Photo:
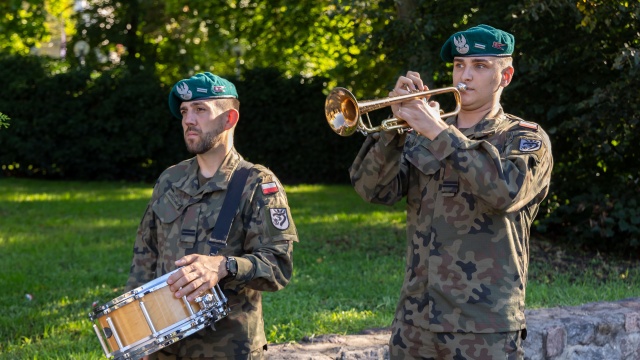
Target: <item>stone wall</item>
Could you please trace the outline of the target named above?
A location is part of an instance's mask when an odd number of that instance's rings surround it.
[[[562,307],[527,311],[527,338],[524,344],[526,360],[640,360],[640,297],[614,302],[593,303],[575,307]],[[387,329],[372,329],[356,335],[328,335],[312,338],[305,338],[300,343],[271,344],[267,353],[267,360],[312,360],[389,359],[388,340],[391,332]]]

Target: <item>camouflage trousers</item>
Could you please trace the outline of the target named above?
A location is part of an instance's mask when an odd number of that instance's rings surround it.
[[[520,331],[496,333],[434,333],[421,328],[410,325],[400,321],[394,320],[389,345],[391,360],[407,360],[411,359],[438,360],[524,360],[524,351],[521,345]]]
[[[264,353],[264,349],[259,349],[247,354],[243,356],[221,357],[200,357],[196,358],[186,357],[180,357],[176,355],[165,352],[161,348],[161,350],[149,355],[149,360],[213,360],[261,360],[265,359]]]

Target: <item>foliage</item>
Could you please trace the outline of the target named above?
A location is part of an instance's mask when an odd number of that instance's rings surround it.
[[[35,49],[43,47],[53,38],[60,39],[63,28],[66,33],[73,34],[75,24],[70,20],[74,0],[9,0],[0,2],[0,39],[0,51],[6,53],[26,55]]]
[[[6,115],[0,112],[0,128],[5,127],[5,128],[9,126],[9,122],[10,118]]]
[[[0,155],[0,162],[4,174],[53,178],[153,180],[171,161],[177,161],[184,150],[178,122],[172,121],[165,102],[166,92],[150,72],[131,74],[121,67],[98,74],[92,74],[82,68],[53,75],[48,74],[45,59],[36,57],[2,57],[0,61],[0,76],[8,80],[0,90],[0,106],[12,114],[12,127],[0,134],[3,151]]]
[[[557,1],[549,3],[535,2],[521,10],[518,24],[513,28],[521,42],[517,66],[522,73],[507,96],[512,107],[544,123],[552,138],[555,163],[551,196],[541,225],[550,233],[574,242],[603,250],[634,251],[640,250],[640,220],[637,215],[640,211],[640,152],[637,145],[640,140],[640,92],[633,90],[640,81],[640,22],[640,3],[619,1],[581,1],[576,4]],[[559,19],[563,21],[540,21],[544,18]]]
[[[0,57],[0,77],[11,79],[0,91],[0,107],[10,110],[15,121],[11,129],[0,134],[3,151],[0,155],[0,164],[5,175],[71,179],[92,179],[101,180],[120,179],[153,181],[165,167],[192,156],[186,153],[179,120],[170,115],[166,101],[168,90],[149,71],[133,73],[123,66],[99,73],[90,73],[83,68],[52,75],[47,74],[46,60],[35,57]],[[268,166],[286,183],[313,182],[335,183],[348,181],[347,169],[353,159],[345,154],[356,153],[362,139],[344,140],[332,132],[323,117],[323,83],[321,79],[287,78],[273,69],[256,69],[246,72],[243,80],[231,78],[237,86],[242,104],[241,119],[236,132],[236,147],[250,161]],[[254,89],[267,89],[271,91],[258,91]]]
[[[332,132],[325,119],[322,110],[324,103],[322,79],[305,79],[300,76],[287,78],[273,69],[258,69],[245,72],[245,79],[235,82],[242,103],[240,112],[241,116],[235,135],[237,148],[249,161],[266,165],[271,168],[280,179],[286,183],[344,183],[348,181],[348,168],[353,160],[351,154],[355,154],[362,141],[361,135],[346,140]],[[270,89],[270,91],[255,91],[255,89]]]
[[[378,87],[378,77],[387,74],[383,53],[362,59],[361,53],[377,45],[369,43],[369,34],[374,27],[380,28],[385,25],[377,17],[355,16],[356,5],[351,1],[294,2],[283,0],[222,1],[218,2],[194,1],[187,3],[174,0],[163,1],[157,0],[125,1],[113,0],[89,0],[87,9],[77,14],[78,34],[74,41],[84,40],[104,54],[117,53],[112,62],[125,64],[133,71],[141,67],[155,70],[163,83],[202,71],[209,71],[219,74],[235,74],[247,69],[273,67],[289,78],[296,76],[311,78],[319,76],[331,79],[330,83],[358,79],[357,87],[368,86]],[[100,63],[96,53],[89,55],[89,65],[95,67],[114,66],[110,63]],[[356,6],[377,9],[376,1],[369,4],[363,3]]]

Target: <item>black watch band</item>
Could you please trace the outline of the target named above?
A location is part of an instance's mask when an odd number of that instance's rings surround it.
[[[227,258],[226,267],[227,273],[228,271],[227,277],[234,278],[236,277],[238,269],[237,262],[235,258],[230,256],[228,257]]]

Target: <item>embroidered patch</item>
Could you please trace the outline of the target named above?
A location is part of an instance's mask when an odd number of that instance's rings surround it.
[[[469,46],[466,39],[464,35],[460,35],[459,39],[454,36],[454,37],[453,41],[456,47],[456,50],[461,54],[465,54],[469,52]]]
[[[205,88],[197,88],[196,91],[200,93],[206,93],[209,91]]]
[[[523,152],[532,152],[540,149],[542,144],[542,140],[528,139],[520,139],[520,143],[519,150]]]
[[[482,49],[484,50],[486,47],[484,44],[476,43],[474,45],[475,48]]]
[[[287,210],[286,208],[277,208],[273,209],[269,209],[272,225],[277,229],[281,230],[285,230],[289,228],[289,222]]]
[[[188,83],[183,82],[183,83],[177,86],[176,90],[180,96],[183,100],[189,100],[191,99],[193,95],[187,84]]]
[[[504,47],[507,45],[502,43],[496,42],[494,40],[492,47],[500,50],[504,50]]]
[[[224,92],[225,90],[225,86],[218,85],[213,87],[213,91],[217,93]]]
[[[261,187],[263,195],[268,195],[273,194],[278,192],[279,190],[275,182],[268,182],[270,183],[261,184]]]

